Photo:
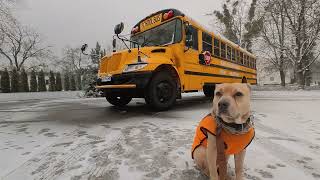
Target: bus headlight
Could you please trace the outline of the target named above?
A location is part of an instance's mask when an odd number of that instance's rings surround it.
[[[147,63],[139,63],[137,64],[131,64],[127,65],[125,69],[124,68],[123,72],[131,72],[136,71],[142,69],[147,66]]]

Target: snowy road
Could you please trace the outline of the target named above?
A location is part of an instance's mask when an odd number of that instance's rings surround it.
[[[73,180],[84,179],[133,179],[208,179],[196,170],[190,156],[190,150],[195,128],[199,120],[209,112],[211,104],[201,93],[186,94],[171,111],[158,113],[148,110],[143,100],[133,100],[126,109],[117,109],[112,107],[103,99],[49,98],[45,99],[37,98],[13,98],[0,96],[0,179],[69,179]],[[264,91],[257,91],[253,93],[252,107],[255,118],[256,132],[256,138],[248,148],[245,164],[246,179],[260,180],[261,179],[298,180],[320,179],[320,119],[318,114],[320,105],[320,91]]]

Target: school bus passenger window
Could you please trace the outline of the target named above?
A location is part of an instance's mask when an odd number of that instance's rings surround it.
[[[249,56],[245,55],[245,64],[248,68],[249,64],[248,57]]]
[[[240,62],[243,66],[244,64],[243,53],[241,51],[240,53]]]
[[[237,63],[241,63],[240,60],[240,53],[237,49],[236,52],[236,61]]]
[[[247,66],[247,55],[245,53],[243,59],[244,57],[244,65]]]
[[[232,61],[236,61],[236,57],[235,50],[236,49],[232,48]]]
[[[190,30],[191,31],[189,35],[187,35],[186,40],[186,45],[187,43],[192,46],[191,47],[191,48],[197,50],[198,50],[198,31],[195,27],[191,26],[189,26]]]
[[[219,57],[220,57],[220,41],[218,39],[214,38],[214,56]]]
[[[221,42],[221,57],[222,59],[226,59],[226,44],[223,42]]]
[[[204,32],[202,34],[202,41],[203,51],[209,51],[212,55],[212,36],[211,36],[208,34]]]
[[[229,46],[227,46],[227,59],[230,60],[231,60],[231,47]]]

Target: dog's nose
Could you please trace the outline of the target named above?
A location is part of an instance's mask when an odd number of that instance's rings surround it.
[[[220,101],[218,104],[219,109],[222,110],[227,110],[228,106],[229,106],[229,102],[225,101]]]

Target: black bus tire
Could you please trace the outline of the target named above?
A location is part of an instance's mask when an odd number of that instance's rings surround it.
[[[206,86],[203,86],[203,91],[206,97],[214,98],[212,97],[214,97],[215,85],[210,85]]]
[[[106,98],[107,101],[111,104],[115,106],[121,107],[127,105],[132,99],[131,97],[123,96],[113,96],[107,95]]]
[[[177,96],[177,86],[176,82],[173,77],[169,72],[159,72],[154,75],[149,84],[146,92],[145,99],[146,103],[150,105],[154,109],[160,111],[168,110],[169,109],[175,104]]]

